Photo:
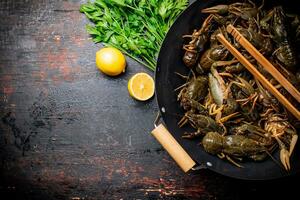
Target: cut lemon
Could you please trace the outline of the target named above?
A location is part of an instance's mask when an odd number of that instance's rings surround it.
[[[128,89],[130,96],[131,96],[136,99],[141,101],[145,101],[151,98],[154,94],[154,90],[155,86],[154,81],[152,77],[146,73],[140,72],[142,73],[138,73],[132,76],[128,82]]]
[[[100,70],[104,73],[110,76],[116,76],[122,73],[123,72],[125,72],[126,62],[125,57],[121,51],[115,48],[111,47],[105,47],[96,52],[96,64],[99,70]]]

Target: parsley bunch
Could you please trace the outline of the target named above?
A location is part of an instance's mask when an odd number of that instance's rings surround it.
[[[95,25],[86,25],[87,32],[92,35],[94,42],[101,42],[108,46],[113,46],[124,52],[125,54],[154,71],[159,50],[166,33],[177,17],[186,7],[188,4],[188,0],[96,0],[93,2],[89,2],[80,6],[80,11],[83,12]]]

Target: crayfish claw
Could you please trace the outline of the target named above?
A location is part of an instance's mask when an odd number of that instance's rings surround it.
[[[285,149],[281,149],[280,152],[280,158],[281,162],[286,170],[289,171],[290,169],[290,160],[289,151]]]
[[[211,8],[202,9],[201,12],[203,13],[218,14],[226,14],[228,12],[229,8],[229,6],[227,5],[216,5],[218,6],[209,7]]]
[[[289,156],[292,156],[290,155],[294,152],[293,151],[298,139],[298,135],[294,134],[296,135],[293,135],[291,141],[289,151]]]
[[[197,132],[189,133],[185,132],[182,137],[183,138],[192,139],[197,137],[201,135],[201,131],[199,130],[195,131]]]
[[[224,123],[230,119],[231,119],[239,115],[241,113],[237,112],[235,112],[233,113],[221,118],[219,121],[220,123]]]
[[[284,143],[276,136],[275,137],[275,138],[277,141],[279,145],[280,151],[280,159],[282,164],[287,171],[291,170],[290,169],[290,153],[287,149]],[[293,149],[295,145],[292,144],[296,140],[297,140],[297,137],[293,137],[292,139],[292,143],[291,142],[290,149],[290,150],[294,150]]]

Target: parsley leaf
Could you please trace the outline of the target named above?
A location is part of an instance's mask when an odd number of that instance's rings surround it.
[[[93,38],[93,41],[97,43],[101,42],[108,46],[112,46],[119,49],[132,58],[154,71],[155,69],[158,52],[165,36],[168,30],[180,13],[185,9],[188,4],[188,0],[96,0],[93,2],[88,2],[80,6],[80,12],[84,13],[94,24],[85,26],[87,31]]]

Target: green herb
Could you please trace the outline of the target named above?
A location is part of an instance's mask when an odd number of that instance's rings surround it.
[[[132,58],[154,71],[159,49],[168,30],[175,20],[178,15],[185,9],[188,4],[188,0],[96,0],[93,2],[89,2],[85,4],[81,5],[80,11],[84,13],[95,25],[86,25],[87,32],[92,35],[94,42],[101,42],[108,46],[116,47]]]

